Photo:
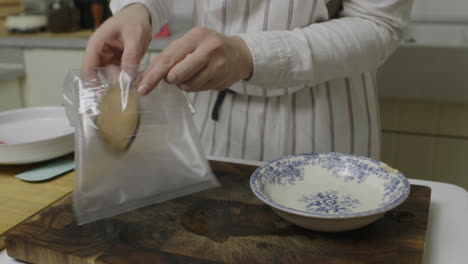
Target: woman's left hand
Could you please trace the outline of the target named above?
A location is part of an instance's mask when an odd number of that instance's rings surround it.
[[[184,91],[191,92],[209,90],[224,90],[239,80],[251,77],[253,67],[251,54],[249,49],[243,40],[239,36],[230,37],[224,36],[206,28],[200,27],[196,27],[187,32],[184,36],[174,41],[160,54],[154,58],[150,67],[144,72],[138,89],[140,94],[144,95],[149,93],[163,78],[169,83],[174,84]]]

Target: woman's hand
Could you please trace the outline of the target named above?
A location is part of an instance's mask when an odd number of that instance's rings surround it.
[[[148,94],[163,78],[169,83],[174,84],[184,91],[223,90],[242,79],[249,78],[252,72],[252,60],[250,51],[244,41],[239,36],[227,37],[206,28],[198,27],[190,30],[181,38],[174,41],[160,54],[154,58],[151,65],[143,74],[139,87],[139,93],[143,95]]]
[[[98,29],[92,36],[88,42],[81,68],[82,75],[87,76],[86,73],[90,73],[92,68],[110,65],[138,65],[146,50],[152,38],[152,31],[149,12],[142,4],[133,4],[124,8],[114,16],[101,25]]]

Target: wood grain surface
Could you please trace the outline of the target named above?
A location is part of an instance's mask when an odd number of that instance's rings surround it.
[[[71,192],[73,188],[73,172],[68,173],[48,181],[30,183],[14,177],[18,174],[46,163],[39,163],[27,165],[0,165],[0,250],[4,248],[4,241],[6,232],[16,225],[30,217],[58,200]]]
[[[23,6],[21,2],[21,0],[0,0],[0,19],[5,19],[8,15],[12,15],[17,14],[24,12]]]
[[[32,33],[9,33],[4,29],[0,31],[0,37],[28,37],[49,38],[82,38],[87,39],[92,35],[93,31],[91,30],[79,30],[71,32],[59,33],[53,33],[48,31],[44,32]]]
[[[212,166],[221,183],[222,187],[135,210],[115,217],[105,219],[81,226],[77,226],[73,215],[70,197],[63,199],[46,210],[18,226],[8,233],[6,242],[8,256],[32,263],[99,263],[103,264],[114,263],[412,263],[421,263],[423,254],[431,188],[413,185],[408,199],[396,209],[390,212],[374,223],[354,231],[339,233],[323,233],[306,230],[293,225],[285,221],[254,196],[249,187],[249,177],[256,167],[219,162],[211,162]]]

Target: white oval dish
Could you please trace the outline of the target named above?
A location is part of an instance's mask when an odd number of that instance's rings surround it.
[[[267,163],[253,173],[250,180],[251,189],[258,198],[273,208],[273,210],[286,220],[305,228],[318,231],[333,232],[352,230],[374,222],[386,212],[398,206],[408,197],[410,190],[409,182],[403,174],[384,163],[365,157],[354,155],[338,153],[310,153],[306,154],[286,156]]]
[[[0,112],[0,140],[6,144],[0,144],[0,164],[22,164],[42,161],[54,158],[70,153],[74,151],[74,129],[70,126],[63,107],[31,107]]]

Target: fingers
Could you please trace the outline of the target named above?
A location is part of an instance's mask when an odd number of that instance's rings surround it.
[[[223,90],[229,87],[226,82],[225,76],[216,75],[217,68],[215,64],[210,64],[198,72],[190,79],[182,83],[177,85],[181,89],[187,92],[194,92],[210,90]]]
[[[134,79],[137,77],[139,68],[139,64],[143,55],[143,51],[146,50],[146,47],[141,47],[138,43],[137,45],[138,39],[133,40],[135,41],[129,41],[125,45],[121,61],[121,66],[122,72],[124,72],[128,75],[130,79]]]
[[[87,44],[81,67],[81,75],[84,80],[91,83],[98,80],[95,68],[101,67],[109,64],[115,62],[117,58],[120,59],[121,50],[119,46],[119,43],[114,41],[115,38],[118,33],[117,28],[111,19],[108,20],[92,35]]]
[[[95,70],[92,69],[97,68],[97,67],[101,66],[101,62],[98,50],[102,47],[99,47],[99,44],[90,40],[87,46],[85,53],[83,57],[82,63],[80,71],[81,71],[81,78],[87,82],[92,82],[97,79],[97,75]]]
[[[122,55],[121,64],[122,67],[135,65],[139,65],[140,60],[141,62],[142,54],[142,50],[144,50],[144,48],[137,44],[138,40],[136,39],[133,41],[129,41],[125,43],[124,50]]]
[[[145,95],[149,93],[163,78],[165,78],[171,69],[175,65],[189,54],[193,52],[196,46],[196,43],[189,41],[184,41],[184,38],[182,38],[172,42],[166,49],[153,60],[152,64],[143,74],[142,80],[139,86],[138,90],[140,94]]]
[[[209,68],[204,68],[190,79],[178,85],[179,88],[187,92],[192,92],[204,90],[203,87],[204,87],[206,83],[210,81],[211,73],[208,69]]]
[[[168,83],[176,84],[180,84],[190,79],[197,73],[207,66],[209,60],[207,56],[206,56],[200,52],[195,51],[195,52],[188,55],[181,61],[174,66],[174,67],[170,69],[169,73],[167,75],[166,79]]]
[[[140,62],[151,40],[151,32],[147,33],[149,29],[141,25],[136,25],[131,28],[127,28],[124,30],[122,30],[121,37],[124,44],[124,48],[121,61],[121,66],[138,65]]]
[[[87,47],[84,55],[83,58],[81,69],[85,70],[86,69],[95,68],[100,66],[100,61],[97,50],[98,49],[97,45],[95,45],[89,44]]]
[[[149,14],[144,6],[133,5],[126,8],[113,17],[107,20],[102,24],[89,40],[83,59],[81,69],[82,75],[87,79],[91,79],[96,78],[91,69],[106,66],[112,64],[124,67],[131,65],[138,65],[145,52],[145,51],[151,40],[151,26],[149,22]],[[130,74],[133,76],[133,72]]]
[[[224,80],[216,79],[209,79],[209,80],[205,82],[205,83],[198,87],[191,87],[187,90],[183,90],[189,92],[197,92],[211,90],[215,90],[220,91],[228,88],[229,86],[228,84],[227,86]]]
[[[110,86],[114,86],[119,85],[119,79],[120,71],[119,67],[115,66],[110,66],[103,68],[100,70],[103,75],[105,76],[101,77],[108,82]]]

